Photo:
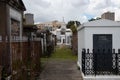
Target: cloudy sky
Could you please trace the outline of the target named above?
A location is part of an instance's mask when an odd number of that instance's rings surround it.
[[[94,18],[96,17],[100,17],[101,14],[108,11],[113,12],[115,12],[115,20],[120,20],[120,0],[23,0],[23,1],[25,5],[27,10],[26,9],[25,13],[30,13],[34,14],[34,17],[35,23],[47,22],[55,20],[62,21],[63,21],[63,16],[66,23],[67,22],[71,20],[76,20],[81,22],[82,23],[88,21],[88,19]]]

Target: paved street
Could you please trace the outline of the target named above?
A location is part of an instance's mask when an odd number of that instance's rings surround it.
[[[76,61],[70,60],[48,60],[45,65],[45,67],[41,74],[40,73],[40,77],[39,80],[82,80],[80,72],[77,68]]]

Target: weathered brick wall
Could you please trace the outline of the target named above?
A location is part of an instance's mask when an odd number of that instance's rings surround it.
[[[20,60],[21,60],[22,55],[21,54],[21,49],[20,42],[12,42],[11,45],[12,58],[13,61]]]
[[[27,79],[28,77],[27,73],[28,74],[27,72],[30,70],[30,75],[28,76],[32,79],[30,80],[34,80],[33,79],[37,74],[38,72],[39,74],[40,68],[40,58],[42,51],[41,46],[41,42],[39,41],[31,41],[30,43],[28,42],[23,42],[22,45],[23,46],[22,49],[22,55],[23,53],[22,57],[23,55],[23,60],[24,72],[23,73],[25,78]]]
[[[24,67],[26,64],[27,66],[27,62],[29,54],[28,53],[30,52],[29,49],[30,46],[28,46],[28,42],[22,42],[22,58]]]
[[[7,44],[5,42],[1,41],[0,44],[0,80],[2,77],[3,74],[4,76],[3,69],[4,66],[4,72],[6,73],[8,67],[4,65],[8,65],[9,61],[9,60],[6,53],[7,51],[7,47],[6,46]]]
[[[21,42],[11,42],[11,46],[12,60],[12,79],[14,80],[18,80],[20,78],[21,74],[19,73],[21,73],[22,65],[22,59],[21,46]]]
[[[31,41],[30,43],[26,42],[13,42],[12,41],[11,46],[10,50],[11,48],[12,58],[12,66],[11,64],[12,70],[13,75],[12,73],[12,79],[15,80],[27,80],[28,76],[27,73],[29,68],[28,67],[28,63],[30,60],[30,69],[31,75],[30,75],[31,77],[36,75],[40,70],[40,58],[42,51],[41,42],[39,41]],[[5,43],[0,42],[0,56],[1,54],[0,59],[0,66],[2,65],[4,56],[3,54],[7,48],[5,48]],[[0,67],[0,80],[1,78],[2,67]],[[7,62],[7,59],[6,60]]]
[[[34,46],[33,44],[34,48],[33,46],[34,53],[33,58],[35,65],[35,66],[34,70],[39,72],[40,70],[40,58],[42,51],[41,42],[39,41],[34,41]]]
[[[2,58],[4,51],[4,43],[0,42],[0,65],[2,65],[2,60],[3,56]]]

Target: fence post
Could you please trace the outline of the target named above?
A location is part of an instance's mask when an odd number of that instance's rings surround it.
[[[91,67],[90,62],[91,57],[90,54],[89,50],[88,48],[86,53],[85,57],[86,55],[85,61],[86,59],[85,63],[85,67],[86,73],[87,75],[91,74],[91,72],[90,65]]]
[[[100,54],[100,49],[97,49],[94,54],[95,54],[95,58],[94,56],[95,60],[95,75],[97,75],[98,67],[98,63],[97,58],[98,60],[98,54]]]
[[[120,74],[120,49],[118,49],[117,60],[117,70],[118,72],[116,73]]]
[[[107,68],[104,69],[110,71],[111,74],[112,70],[112,62],[111,64],[112,60],[112,53],[111,49],[108,49],[108,52],[107,52],[109,55],[106,54],[106,56],[108,56],[108,63]],[[107,59],[105,59],[106,60],[107,62]],[[106,58],[106,57],[105,56],[105,58]],[[106,66],[106,63],[105,64]],[[109,73],[108,72],[108,74],[109,74]]]
[[[93,54],[93,74],[95,74],[96,73],[95,68],[95,50],[94,49],[92,50]]]
[[[117,53],[115,53],[115,49],[113,49],[112,52],[112,65],[113,71],[116,75],[117,73]]]
[[[108,52],[109,54],[109,50],[105,49],[107,50],[103,49],[102,50],[102,51],[103,52],[99,53],[103,55],[101,56],[103,61],[102,64],[101,72],[102,71],[104,71],[104,66],[106,66],[106,57]],[[109,64],[109,63],[108,62],[108,64]],[[103,74],[103,73],[102,72],[102,74]]]
[[[85,73],[85,59],[86,49],[82,49],[82,72],[85,74],[83,75],[87,75]]]

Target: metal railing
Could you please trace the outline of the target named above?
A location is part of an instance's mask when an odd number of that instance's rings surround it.
[[[92,52],[89,51],[89,49],[83,49],[82,52],[82,71],[84,74],[85,75],[120,75],[120,50],[119,48],[117,53],[116,54],[115,49],[111,50],[111,49],[104,50],[106,49],[100,49],[94,50],[94,48]]]

